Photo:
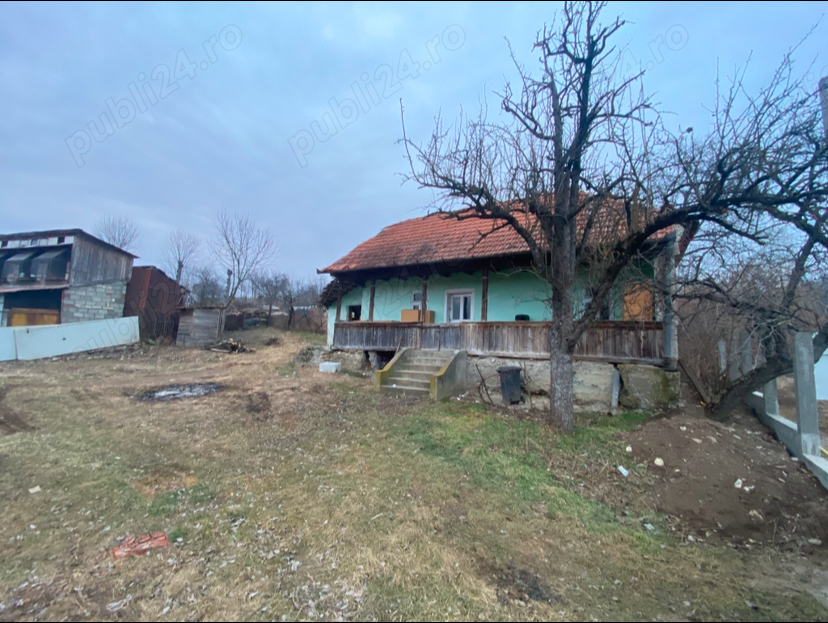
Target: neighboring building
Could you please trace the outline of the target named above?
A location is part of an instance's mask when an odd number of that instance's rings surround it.
[[[224,307],[198,307],[181,309],[176,341],[176,346],[195,347],[208,346],[215,343],[222,334],[223,317]]]
[[[53,324],[118,318],[123,316],[127,286],[132,272],[134,255],[78,229],[69,229],[0,235],[0,326],[21,326],[29,324]]]
[[[124,309],[124,316],[138,316],[141,337],[145,339],[152,338],[174,338],[178,323],[178,308],[182,307],[188,290],[177,283],[160,269],[154,266],[133,267],[132,275],[127,288]]]
[[[536,385],[548,387],[548,332],[551,318],[549,285],[531,270],[531,256],[524,240],[509,226],[473,218],[458,220],[439,213],[392,224],[319,273],[329,273],[334,279],[324,291],[321,302],[328,310],[328,345],[334,349],[364,351],[373,362],[383,363],[402,347],[427,350],[453,350],[468,355],[467,385],[478,378],[474,365],[496,366],[522,360],[532,363]],[[664,317],[670,310],[654,287],[655,275],[674,272],[676,256],[676,231],[654,238],[639,261],[619,281],[600,319],[582,337],[576,350],[576,361],[603,364],[603,368],[576,364],[576,400],[578,396],[578,379],[591,384],[596,373],[608,382],[611,391],[614,369],[620,365],[646,366],[660,371],[669,370],[671,388],[677,383],[675,331],[671,325],[665,332]],[[580,310],[593,296],[586,267],[578,275],[575,301]],[[595,231],[607,233],[607,224]]]

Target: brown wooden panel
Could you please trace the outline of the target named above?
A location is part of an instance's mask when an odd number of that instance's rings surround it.
[[[60,323],[60,312],[56,310],[14,308],[9,310],[8,315],[8,325],[13,327],[22,326],[53,325]]]
[[[646,283],[626,283],[622,307],[622,318],[624,321],[635,320],[653,320],[654,316],[654,305],[652,288],[652,284]]]
[[[380,322],[336,322],[333,342],[334,348],[369,350],[395,350],[401,347],[432,349],[465,350],[472,354],[540,358],[549,357],[548,348],[551,324],[538,322],[494,322],[435,324]],[[660,364],[663,358],[663,327],[661,323],[649,321],[602,321],[593,324],[581,337],[576,347],[575,357],[586,360],[620,362],[627,361]]]

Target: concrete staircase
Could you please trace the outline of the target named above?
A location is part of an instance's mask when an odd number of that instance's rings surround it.
[[[387,394],[412,396],[426,398],[430,396],[432,384],[432,378],[440,372],[456,355],[455,351],[449,350],[420,350],[406,349],[391,361],[382,372],[377,373],[377,383],[379,391]]]

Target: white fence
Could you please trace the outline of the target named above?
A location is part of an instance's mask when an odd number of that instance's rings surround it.
[[[139,341],[138,317],[129,317],[97,321],[38,326],[12,327],[0,328],[0,361],[39,359],[135,343]]]
[[[756,392],[746,400],[762,422],[773,429],[792,454],[802,460],[828,490],[828,462],[823,455],[819,425],[817,391],[814,372],[813,341],[810,333],[797,333],[795,337],[794,350],[794,371],[796,398],[796,423],[780,416],[779,411],[776,380],[769,382],[762,393]]]

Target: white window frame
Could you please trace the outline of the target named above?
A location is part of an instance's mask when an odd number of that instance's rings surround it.
[[[475,315],[475,293],[474,289],[456,289],[452,290],[447,290],[445,293],[444,318],[446,323],[450,323],[473,322]],[[450,303],[451,297],[458,295],[470,295],[470,318],[467,320],[451,320],[450,315]]]
[[[414,290],[411,294],[411,309],[420,310],[422,309],[422,290]],[[414,301],[416,295],[420,295],[420,301]]]

